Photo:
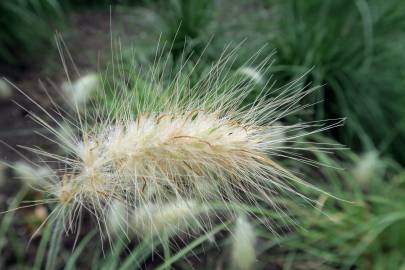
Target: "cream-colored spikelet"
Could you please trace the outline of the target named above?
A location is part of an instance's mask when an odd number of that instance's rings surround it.
[[[155,237],[160,238],[164,236],[169,237],[181,234],[188,234],[197,231],[203,231],[209,228],[204,224],[208,221],[203,219],[203,217],[207,218],[209,211],[208,206],[202,204],[192,200],[182,201],[179,200],[165,203],[154,203],[150,202],[134,208],[129,208],[124,204],[115,200],[111,206],[108,218],[109,228],[115,235],[120,236],[124,233],[129,237],[135,235],[141,238]]]
[[[352,173],[356,181],[358,181],[362,186],[366,186],[371,182],[371,180],[377,176],[379,176],[384,169],[384,162],[380,158],[378,152],[374,151],[370,151],[360,156],[359,160],[357,162],[356,166],[352,169]]]
[[[254,100],[248,101],[257,88],[254,82],[228,70],[227,59],[213,66],[209,72],[202,74],[197,82],[190,83],[190,74],[180,72],[167,84],[158,76],[157,67],[149,70],[147,74],[120,74],[128,79],[117,78],[112,85],[101,85],[98,91],[100,100],[95,110],[88,109],[79,111],[76,118],[69,116],[61,120],[51,117],[54,123],[47,123],[40,117],[32,115],[37,122],[48,128],[63,148],[68,149],[69,156],[61,156],[33,148],[37,154],[57,160],[61,168],[54,173],[61,178],[47,192],[59,201],[59,206],[67,211],[71,228],[83,208],[96,215],[100,228],[106,226],[106,217],[117,200],[133,213],[158,205],[161,209],[153,210],[161,215],[167,202],[194,202],[181,206],[193,213],[194,203],[203,204],[219,203],[228,211],[247,209],[243,204],[271,207],[280,211],[276,198],[280,196],[293,196],[307,200],[295,189],[300,185],[310,186],[276,162],[281,158],[290,158],[294,160],[311,163],[303,151],[328,151],[328,146],[307,149],[301,137],[328,129],[341,123],[340,121],[328,126],[325,122],[299,123],[291,125],[279,124],[282,119],[306,107],[301,101],[315,89],[301,89],[297,80],[279,89],[273,90],[266,84]],[[160,227],[156,218],[151,218],[148,226]],[[60,130],[68,130],[67,125],[78,132],[67,133]],[[258,66],[255,70],[258,74],[267,62]],[[126,80],[133,80],[127,85]]]
[[[256,234],[254,228],[245,216],[240,216],[237,220],[235,226],[232,236],[231,263],[231,269],[240,270],[248,270],[255,269],[256,255],[255,247],[256,243]]]
[[[144,236],[160,236],[158,235],[172,236],[183,233],[188,233],[194,231],[200,231],[205,229],[200,216],[208,212],[208,208],[195,201],[190,200],[186,201],[176,201],[165,204],[149,204],[135,210],[131,222],[137,235]]]

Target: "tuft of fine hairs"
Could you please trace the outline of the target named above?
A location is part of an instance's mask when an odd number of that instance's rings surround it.
[[[232,52],[215,63],[209,71],[201,72],[197,81],[191,81],[199,62],[186,71],[181,68],[175,72],[167,67],[168,60],[162,57],[146,70],[134,64],[131,71],[114,66],[115,79],[111,82],[99,79],[101,75],[94,75],[72,86],[63,86],[68,89],[89,84],[98,86],[91,107],[83,109],[82,99],[73,99],[76,114],[59,109],[54,110],[60,114],[56,118],[37,104],[53,121],[47,122],[33,113],[32,118],[47,129],[52,135],[44,135],[61,146],[69,154],[59,155],[35,148],[29,148],[43,158],[56,160],[59,165],[52,178],[43,188],[57,205],[49,221],[53,220],[62,213],[66,231],[75,230],[79,218],[84,210],[94,215],[100,228],[101,237],[104,230],[110,236],[108,216],[113,211],[129,225],[129,219],[139,233],[152,228],[151,235],[167,222],[160,222],[160,217],[177,220],[169,231],[175,231],[182,222],[199,224],[195,217],[199,211],[212,204],[231,214],[242,211],[249,215],[255,206],[264,206],[281,212],[285,210],[278,203],[280,197],[293,197],[312,203],[297,190],[301,186],[314,188],[280,164],[278,160],[287,158],[312,165],[317,165],[308,158],[313,151],[330,151],[335,146],[323,145],[307,147],[302,137],[341,125],[342,121],[286,124],[283,119],[307,108],[303,100],[316,89],[307,87],[303,89],[299,79],[276,90],[270,82],[262,83],[270,62],[269,58],[253,67],[254,58],[244,64],[238,72],[231,71],[234,56]],[[112,226],[126,231],[128,226],[118,223]],[[168,75],[172,76],[168,82],[163,79]]]

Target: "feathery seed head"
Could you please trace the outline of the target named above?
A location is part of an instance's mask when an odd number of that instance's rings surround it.
[[[189,80],[190,74],[184,74],[180,71],[170,83],[164,84],[153,68],[149,72],[147,82],[140,74],[130,78],[136,82],[128,84],[123,81],[114,82],[115,95],[109,96],[109,91],[100,86],[98,98],[106,98],[96,110],[79,110],[76,120],[68,116],[63,123],[55,120],[56,129],[33,114],[34,120],[48,128],[57,138],[63,147],[70,150],[68,156],[60,156],[33,149],[36,153],[58,160],[62,165],[55,175],[62,175],[63,181],[55,181],[49,191],[70,213],[69,217],[76,220],[78,209],[89,209],[101,223],[105,223],[106,216],[116,208],[110,206],[118,202],[134,217],[141,231],[151,227],[160,228],[162,224],[156,216],[163,216],[169,221],[175,215],[183,216],[187,213],[195,213],[196,205],[221,201],[223,208],[231,212],[235,206],[246,204],[256,206],[265,205],[281,211],[276,202],[278,196],[293,196],[308,200],[295,189],[300,185],[310,186],[277,163],[277,158],[291,158],[298,161],[309,162],[302,154],[306,149],[305,142],[297,141],[300,137],[331,128],[342,122],[329,125],[324,122],[302,123],[290,125],[278,124],[283,118],[306,107],[300,103],[313,89],[301,90],[297,80],[275,91],[269,91],[267,83],[252,104],[244,103],[253,90],[255,83],[233,75],[226,67],[227,60],[217,64],[196,83],[191,84]],[[78,134],[68,134],[57,129],[69,130],[66,126],[78,129]],[[255,70],[259,74],[265,63],[261,63]],[[166,210],[167,202],[177,210]],[[324,151],[326,147],[320,147],[317,151]],[[315,149],[308,148],[309,153]],[[149,219],[141,218],[149,215]],[[242,208],[249,212],[248,207]]]

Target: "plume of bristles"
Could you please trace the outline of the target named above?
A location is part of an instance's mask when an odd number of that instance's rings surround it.
[[[148,211],[151,205],[162,205],[175,201],[185,202],[190,201],[208,205],[213,202],[221,202],[224,210],[232,213],[236,205],[265,206],[281,211],[277,198],[281,196],[293,196],[309,201],[296,190],[298,185],[310,186],[276,162],[281,158],[290,158],[296,161],[313,164],[302,151],[327,151],[334,146],[321,145],[317,148],[307,148],[301,137],[331,128],[342,123],[336,120],[331,126],[324,122],[300,123],[290,125],[280,124],[282,119],[311,105],[302,105],[302,101],[314,88],[303,89],[299,79],[281,88],[271,90],[272,85],[245,76],[240,72],[231,72],[233,55],[228,55],[200,76],[197,82],[191,83],[190,79],[197,65],[185,72],[185,63],[167,84],[162,78],[167,75],[167,61],[161,59],[146,72],[135,66],[131,69],[131,74],[123,74],[116,65],[111,72],[117,74],[114,81],[101,84],[97,97],[105,100],[92,106],[95,110],[76,108],[78,112],[75,116],[63,114],[61,109],[56,110],[63,118],[53,116],[44,110],[53,123],[49,123],[34,114],[32,118],[49,130],[54,136],[49,138],[71,152],[66,157],[34,148],[29,149],[40,155],[57,160],[60,165],[52,184],[43,187],[52,198],[48,201],[56,202],[57,206],[51,215],[56,216],[62,212],[67,221],[67,230],[73,229],[84,208],[96,217],[100,228],[105,228],[113,203],[120,202],[136,216],[136,211]],[[256,77],[267,72],[264,67],[269,65],[269,58],[252,68],[250,61],[243,66],[255,71]],[[66,132],[67,126],[78,132],[74,133]],[[149,210],[149,216],[153,216],[156,210]],[[247,213],[250,207],[242,207]],[[190,212],[195,213],[191,206]]]

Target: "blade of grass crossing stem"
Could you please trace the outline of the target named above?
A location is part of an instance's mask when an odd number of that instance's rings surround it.
[[[388,227],[394,223],[399,221],[405,219],[405,214],[404,210],[399,212],[395,212],[391,214],[388,215],[380,220],[379,221],[367,234],[367,237],[364,237],[363,240],[358,243],[358,245],[353,248],[352,258],[348,261],[346,270],[347,269],[348,269],[357,261],[358,257],[366,251],[368,246]]]
[[[163,235],[163,240],[162,244],[163,248],[164,258],[165,261],[169,260],[171,256],[170,243],[170,241],[168,233],[164,232]]]
[[[40,270],[45,256],[46,248],[48,244],[51,234],[53,226],[53,224],[52,223],[48,223],[42,235],[40,243],[36,253],[36,255],[34,263],[33,270]]]
[[[156,270],[160,270],[169,269],[171,265],[186,255],[195,248],[201,244],[206,241],[213,235],[217,233],[227,227],[228,223],[224,223],[214,227],[214,229],[213,230],[206,234],[196,239],[173,256],[171,257],[158,267]]]
[[[126,245],[125,243],[125,239],[120,239],[120,238],[115,241],[115,242],[109,253],[108,257],[101,260],[97,260],[97,266],[92,269],[111,270],[115,270],[119,267],[116,266],[119,264],[120,256],[121,252],[125,249]]]
[[[80,255],[86,246],[94,236],[95,235],[97,231],[96,230],[92,230],[87,236],[83,238],[79,245],[77,247],[73,254],[71,254],[66,264],[65,270],[71,270],[75,269],[75,264],[77,259]]]
[[[5,239],[5,235],[7,232],[13,220],[14,214],[15,216],[16,211],[13,211],[13,209],[16,209],[22,200],[25,196],[27,192],[27,188],[23,188],[22,190],[18,192],[16,196],[15,196],[8,209],[9,212],[5,213],[2,219],[0,227],[0,254],[2,250],[6,241]]]
[[[61,216],[57,218],[55,224],[54,222],[54,226],[51,240],[49,248],[49,251],[47,259],[46,270],[54,270],[56,266],[56,261],[60,248],[61,245],[64,228],[63,223],[63,215],[61,215]]]
[[[100,258],[102,253],[100,249],[97,249],[94,253],[92,260],[90,262],[90,266],[89,270],[103,270],[106,268],[103,268],[101,263],[106,261]]]
[[[148,255],[149,256],[153,249],[153,244],[154,240],[151,236],[151,238],[146,238],[133,250],[131,254],[123,263],[120,269],[121,270],[127,270],[134,269],[134,264],[135,264],[140,267],[140,263],[146,259]]]

